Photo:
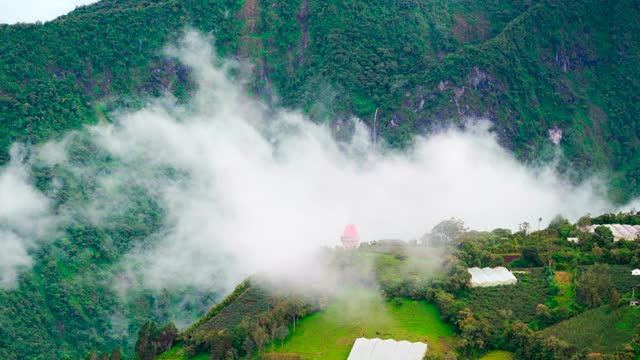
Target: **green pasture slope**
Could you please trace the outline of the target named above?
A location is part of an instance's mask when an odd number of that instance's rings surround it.
[[[640,308],[624,306],[620,308],[613,310],[607,305],[595,309],[589,310],[579,315],[559,323],[544,330],[543,333],[548,336],[554,336],[575,345],[581,349],[588,349],[592,352],[607,353],[612,353],[623,345],[630,342],[638,325],[640,325]]]
[[[513,353],[506,351],[493,351],[480,358],[480,360],[513,360]]]
[[[274,345],[273,352],[298,353],[304,359],[346,359],[355,340],[359,337],[419,341],[427,343],[429,351],[439,352],[450,347],[453,332],[450,326],[442,322],[435,306],[422,301],[415,301],[407,299],[399,299],[387,302],[369,290],[352,290],[341,295],[323,311],[307,317],[301,320],[295,332],[285,340],[284,346]]]
[[[186,359],[193,360],[209,360],[210,356],[207,354],[199,354],[192,358],[188,358],[185,353],[185,350],[183,346],[174,346],[173,348],[166,352],[155,358],[155,360],[188,360]]]

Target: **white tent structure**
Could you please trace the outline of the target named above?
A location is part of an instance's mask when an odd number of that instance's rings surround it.
[[[613,224],[606,224],[602,225],[591,225],[588,230],[593,233],[598,226],[604,226],[610,229],[614,236],[614,241],[622,240],[635,240],[640,234],[640,225]]]
[[[376,338],[373,339],[357,338],[354,344],[349,355],[348,360],[422,360],[427,351],[427,344],[419,342],[412,343],[407,341],[397,341],[392,339],[384,340]]]
[[[471,287],[484,287],[515,284],[517,281],[516,277],[507,269],[503,267],[490,268],[488,267],[482,268],[475,267],[467,269],[471,276]]]

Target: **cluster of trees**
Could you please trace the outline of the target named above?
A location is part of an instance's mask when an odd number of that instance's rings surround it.
[[[472,302],[464,294],[456,296],[442,289],[430,290],[427,294],[426,299],[435,303],[440,311],[444,320],[454,325],[459,337],[456,347],[456,354],[430,355],[430,359],[470,358],[474,358],[483,353],[492,349],[501,349],[515,352],[516,358],[527,359],[587,359],[592,355],[586,350],[552,336],[547,335],[535,329],[539,327],[543,328],[563,319],[562,314],[551,309],[547,305],[539,304],[535,307],[535,314],[528,323],[513,314],[512,310],[507,307],[499,310],[495,308],[487,310],[497,312],[498,321],[491,320],[485,312],[478,313],[472,310]],[[624,345],[617,354],[606,354],[601,358],[622,359],[635,359],[636,354],[640,354],[639,348],[634,348],[630,345]],[[618,292],[614,289],[610,291],[609,303],[612,309],[621,305]],[[497,299],[498,293],[494,292],[492,301],[501,303],[503,299]],[[518,298],[510,298],[506,301],[518,301]]]
[[[546,336],[539,332],[534,332],[525,324],[521,322],[513,322],[505,335],[509,340],[504,348],[513,351],[517,358],[537,360],[555,359],[562,360],[588,360],[592,359],[615,360],[633,360],[640,356],[640,327],[637,328],[633,337],[630,343],[622,345],[610,354],[593,353],[585,348],[579,348],[555,337],[551,336]]]
[[[184,332],[180,337],[185,347],[187,356],[192,357],[198,354],[209,354],[211,359],[225,359],[249,357],[257,352],[262,353],[269,344],[282,343],[289,334],[296,331],[297,323],[302,317],[319,310],[320,302],[320,297],[313,299],[286,291],[272,289],[268,284],[251,280],[246,280],[223,303],[216,306],[202,319]],[[249,308],[256,302],[262,302],[261,306],[254,309]]]
[[[250,356],[256,352],[262,353],[268,344],[282,343],[291,331],[295,333],[295,326],[298,319],[305,315],[304,308],[300,302],[294,301],[283,301],[278,303],[269,311],[243,319],[240,325],[233,328],[213,331],[196,332],[186,338],[185,342],[188,356],[193,356],[197,354],[208,353],[211,359],[226,359]]]
[[[138,333],[138,339],[135,348],[135,360],[152,360],[156,358],[156,356],[168,350],[172,347],[178,336],[178,331],[174,323],[170,323],[162,328],[158,328],[155,322],[146,322],[141,328]]]
[[[96,350],[93,351],[87,358],[87,360],[122,360],[126,359],[123,356],[121,351],[119,347],[115,349],[114,349],[112,353],[110,355],[106,352],[102,352],[101,354]]]
[[[635,210],[632,210],[628,212],[611,213],[607,213],[593,218],[585,218],[585,220],[589,220],[590,224],[621,224],[636,225],[640,225],[640,212],[636,212]]]
[[[586,227],[592,223],[604,224],[617,223],[634,223],[637,216],[634,210],[617,214],[606,214],[593,219],[587,216],[583,217],[574,225],[561,216],[552,219],[547,228],[532,232],[528,223],[521,227],[520,231],[514,232],[504,229],[497,229],[490,232],[460,231],[459,220],[448,220],[438,224],[436,228],[443,229],[449,227],[454,241],[447,242],[447,246],[455,248],[457,257],[467,266],[501,266],[505,264],[505,256],[520,256],[509,265],[516,268],[545,266],[554,270],[565,270],[581,265],[591,265],[599,263],[640,266],[640,244],[636,241],[616,241],[610,229],[602,225],[590,232]],[[421,243],[426,246],[437,244],[432,237],[424,236]],[[567,241],[568,236],[578,238],[578,244]]]
[[[608,297],[612,307],[617,307],[619,304],[619,294],[617,289],[611,287],[610,276],[606,265],[601,264],[597,264],[591,267],[579,276],[575,283],[576,295],[576,302],[580,305],[589,308],[597,307],[603,304]]]
[[[475,314],[467,304],[462,300],[454,296],[450,293],[444,290],[432,290],[426,295],[426,299],[436,304],[444,320],[454,325],[460,338],[457,344],[458,355],[469,356],[483,352],[487,348],[490,337],[491,327],[490,323],[484,318]]]

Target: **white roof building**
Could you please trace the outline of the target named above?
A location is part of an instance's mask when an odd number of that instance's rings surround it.
[[[517,281],[516,277],[507,269],[504,267],[489,268],[489,267],[481,268],[475,267],[467,269],[471,276],[471,287],[483,287],[515,284]]]
[[[605,224],[601,225],[591,225],[588,230],[593,233],[597,227],[602,226],[608,227],[612,232],[614,237],[614,241],[622,240],[635,240],[640,234],[640,225],[613,224]]]
[[[640,269],[636,269],[638,268],[634,269],[633,269],[631,273],[633,274],[631,275],[640,275]]]
[[[397,341],[392,339],[382,340],[377,338],[373,339],[357,338],[354,344],[349,355],[348,360],[422,360],[427,351],[427,344],[419,342],[412,343],[407,341]]]
[[[566,239],[570,242],[574,242],[572,243],[578,244],[580,240],[578,237],[569,237]]]

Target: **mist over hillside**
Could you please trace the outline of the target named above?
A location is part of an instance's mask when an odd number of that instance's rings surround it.
[[[29,165],[53,170],[58,167],[95,185],[81,201],[63,200],[48,217],[58,219],[58,224],[77,223],[107,228],[113,226],[112,219],[122,217],[137,206],[129,191],[138,191],[154,200],[162,211],[162,225],[139,244],[134,244],[123,260],[126,271],[141,272],[144,286],[159,289],[188,285],[227,291],[250,273],[279,271],[283,274],[300,273],[309,263],[309,256],[323,246],[335,246],[342,226],[356,222],[367,240],[390,238],[417,239],[440,220],[456,216],[478,231],[504,227],[516,229],[521,222],[535,223],[539,217],[548,221],[559,213],[573,220],[586,213],[600,213],[615,209],[596,180],[575,186],[556,172],[553,163],[535,168],[523,165],[499,145],[486,120],[470,119],[465,130],[450,129],[428,137],[417,137],[413,146],[405,152],[390,150],[384,143],[373,145],[370,132],[355,118],[355,133],[349,142],[336,142],[329,127],[312,123],[298,112],[271,110],[247,95],[227,74],[238,65],[216,59],[210,41],[195,32],[188,32],[176,47],[169,48],[168,53],[190,69],[198,88],[192,100],[179,105],[170,97],[152,101],[140,111],[117,113],[114,124],[99,124],[59,141],[34,148],[30,159],[15,158],[7,169],[5,177],[12,176],[12,169]],[[30,190],[34,199],[19,199],[40,209],[55,201],[65,180],[52,173],[48,199],[40,200],[46,195],[31,188],[28,182],[15,185]],[[35,215],[16,206],[6,212],[24,222]],[[72,161],[73,153],[86,152],[87,159],[81,162]],[[36,242],[29,239],[22,244],[25,253]],[[13,193],[10,182],[2,187],[6,195]],[[17,179],[29,180],[25,174]]]

